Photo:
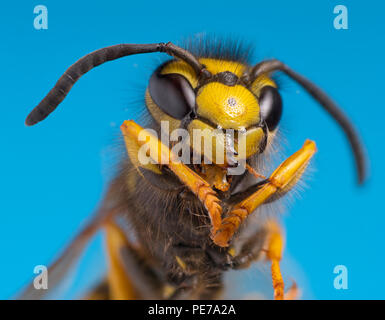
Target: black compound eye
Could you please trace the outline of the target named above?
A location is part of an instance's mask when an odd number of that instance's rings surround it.
[[[173,74],[160,74],[157,70],[150,79],[149,84],[149,92],[152,99],[160,109],[170,116],[177,119],[182,119],[194,109],[195,105],[195,99],[196,97],[193,88],[185,77],[179,74],[171,73]]]
[[[261,117],[266,123],[269,130],[274,130],[277,126],[281,118],[282,114],[282,100],[280,95],[277,89],[271,86],[265,86],[261,91],[259,99],[259,103],[260,107]]]

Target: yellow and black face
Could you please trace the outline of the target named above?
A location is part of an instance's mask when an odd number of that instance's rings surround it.
[[[187,129],[192,138],[195,130],[199,130],[203,133],[202,140],[205,139],[204,135],[220,135],[228,129],[233,129],[234,133],[232,145],[237,153],[240,145],[244,143],[243,155],[246,159],[258,153],[262,153],[266,146],[268,133],[275,131],[280,120],[282,112],[282,101],[274,81],[265,75],[260,76],[247,86],[242,80],[242,76],[250,67],[240,62],[208,58],[202,58],[198,61],[205,66],[212,76],[203,80],[199,79],[191,66],[182,60],[173,60],[159,67],[151,77],[146,93],[146,104],[151,114],[156,121],[169,121],[170,130],[181,128]],[[215,150],[221,141],[225,144],[225,139],[214,139],[212,146]],[[221,165],[216,159],[216,153],[213,149],[211,161]],[[225,157],[224,166],[232,166]]]
[[[56,109],[82,75],[103,63],[131,55],[148,53],[161,52],[178,59],[165,63],[156,70],[150,80],[146,93],[146,105],[153,118],[158,122],[166,121],[172,131],[179,128],[187,129],[190,137],[189,142],[193,149],[193,157],[197,152],[202,157],[207,157],[206,150],[215,155],[210,160],[216,164],[227,167],[238,167],[234,160],[238,162],[264,151],[268,142],[268,134],[275,131],[280,120],[282,112],[282,102],[275,83],[269,77],[272,73],[280,71],[296,82],[311,95],[330,116],[335,119],[348,138],[355,159],[359,183],[363,183],[366,172],[366,163],[363,149],[355,129],[343,112],[322,89],[284,63],[276,59],[262,61],[252,67],[241,61],[247,61],[250,50],[239,43],[202,39],[196,43],[190,43],[191,52],[170,42],[165,42],[146,44],[120,44],[107,47],[91,52],[69,67],[41,102],[30,112],[25,121],[26,125],[31,126],[43,120]],[[220,148],[213,142],[211,148],[202,149],[202,144],[213,137],[220,144]],[[197,149],[191,136],[194,140],[194,131],[199,131],[203,135]],[[226,154],[223,162],[219,163],[216,151],[219,149],[224,150]],[[212,58],[198,58],[199,56]],[[232,135],[226,132],[232,131]]]

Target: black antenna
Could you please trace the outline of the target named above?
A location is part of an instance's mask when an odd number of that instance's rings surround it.
[[[243,81],[251,83],[260,75],[276,71],[282,71],[295,81],[301,85],[314,99],[318,101],[323,108],[336,120],[345,133],[350,143],[355,159],[358,176],[358,182],[362,184],[366,176],[366,160],[363,148],[357,133],[352,124],[339,107],[334,103],[332,99],[328,97],[326,93],[313,83],[301,75],[291,69],[280,61],[275,59],[264,61],[254,66],[251,71],[250,74],[243,77]]]
[[[62,102],[77,80],[83,75],[92,69],[108,61],[135,54],[159,52],[164,52],[172,56],[183,60],[193,67],[198,76],[205,77],[210,77],[211,75],[190,52],[169,42],[167,43],[145,44],[122,44],[106,47],[95,51],[86,55],[69,67],[41,102],[30,113],[27,117],[25,122],[27,126],[31,126],[43,120],[56,109],[58,105]]]

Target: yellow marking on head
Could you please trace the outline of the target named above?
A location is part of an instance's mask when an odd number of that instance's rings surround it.
[[[239,62],[223,60],[208,58],[202,58],[198,60],[201,64],[205,65],[207,70],[211,72],[213,75],[218,73],[227,71],[231,72],[235,74],[239,77],[242,76],[242,75],[247,67],[243,64]]]
[[[225,148],[224,144],[223,133],[222,134],[214,131],[216,129],[204,122],[198,119],[194,119],[188,126],[188,130],[190,137],[190,144],[198,154],[202,154],[207,159],[217,164],[224,164],[223,157],[217,159],[217,149],[221,153]],[[235,150],[240,153],[236,158],[242,159],[247,158],[259,152],[259,147],[265,136],[262,128],[258,127],[254,127],[246,131],[246,134],[238,135],[238,140],[234,144]],[[198,130],[201,134],[201,143],[194,143],[193,139],[196,134],[193,130]],[[211,154],[206,154],[206,144],[211,140]],[[245,152],[242,152],[242,146],[246,145]]]
[[[206,123],[198,119],[194,119],[188,126],[188,130],[190,138],[190,144],[197,153],[203,155],[206,160],[210,160],[214,163],[224,163],[224,149],[225,151],[224,139],[220,137],[214,139],[215,135],[214,128]],[[220,159],[217,159],[216,149],[219,153]],[[211,154],[206,151],[211,150]],[[194,138],[196,140],[194,143]],[[199,137],[198,132],[200,135]]]
[[[161,70],[161,74],[170,74],[174,73],[176,74],[180,74],[186,78],[190,83],[193,88],[195,88],[196,87],[198,83],[198,79],[196,74],[193,68],[187,63],[183,61],[179,60],[176,60],[169,63]]]
[[[265,136],[265,133],[264,133],[262,128],[258,127],[254,127],[254,128],[247,130],[246,135],[242,135],[238,140],[238,141],[237,145],[241,145],[245,143],[246,145],[246,158],[247,158],[259,152],[261,142],[262,142]],[[240,153],[239,157],[243,156]]]
[[[262,88],[266,86],[271,86],[277,88],[277,86],[275,82],[266,75],[263,74],[254,80],[250,87],[250,89],[258,98],[259,96],[259,94]]]
[[[230,87],[218,82],[211,82],[200,89],[197,96],[197,114],[220,126],[224,129],[239,129],[246,128],[254,124],[258,124],[259,120],[259,106],[256,97],[246,88],[240,85],[232,86]]]

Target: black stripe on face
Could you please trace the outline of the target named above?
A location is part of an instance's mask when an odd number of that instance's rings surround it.
[[[207,79],[202,81],[195,89],[195,92],[198,92],[198,90],[207,84],[213,82],[218,82],[228,86],[234,86],[240,83],[240,81],[239,77],[235,74],[229,71],[225,71],[216,74],[211,77]]]
[[[215,77],[212,78],[216,78],[216,81],[228,86],[235,86],[239,81],[239,80],[238,76],[231,72],[227,71],[223,72],[221,72],[213,76]]]

